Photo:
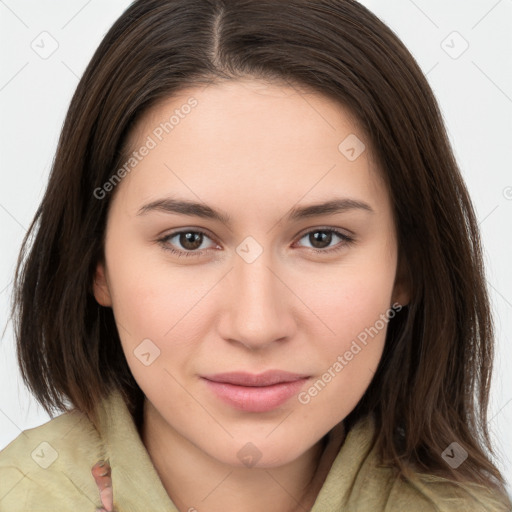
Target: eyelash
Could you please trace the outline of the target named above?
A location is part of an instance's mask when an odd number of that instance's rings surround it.
[[[182,230],[167,235],[157,240],[165,250],[179,257],[183,256],[188,257],[199,257],[204,255],[209,250],[193,251],[176,250],[168,245],[168,240],[175,237],[177,235],[185,233],[192,233],[201,234],[211,239],[211,237],[205,232],[199,229],[191,229],[187,230]],[[315,253],[324,255],[329,254],[333,254],[354,243],[355,239],[333,228],[317,228],[301,235],[299,240],[312,233],[320,232],[327,233],[333,233],[342,239],[342,243],[328,249],[323,249],[307,248]]]

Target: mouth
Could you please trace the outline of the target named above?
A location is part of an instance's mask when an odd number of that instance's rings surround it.
[[[278,408],[299,392],[310,376],[302,374],[292,373],[279,370],[272,370],[259,374],[253,374],[242,372],[235,372],[201,376],[207,387],[216,397],[234,408],[248,412],[266,412]]]

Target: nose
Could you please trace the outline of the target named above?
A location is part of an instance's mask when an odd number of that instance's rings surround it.
[[[264,251],[254,262],[248,263],[241,258],[236,257],[233,270],[228,274],[224,288],[227,298],[219,326],[220,334],[225,340],[242,345],[252,350],[262,349],[270,346],[276,342],[282,342],[292,337],[295,331],[296,326],[293,313],[294,307],[293,300],[299,302],[289,288],[285,278],[272,262],[269,254]]]

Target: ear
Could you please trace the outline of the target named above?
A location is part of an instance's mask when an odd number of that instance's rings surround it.
[[[112,306],[111,297],[107,279],[106,270],[105,266],[103,262],[98,262],[94,276],[93,291],[96,301],[103,306],[108,307]]]
[[[394,304],[395,302],[403,306],[410,304],[411,288],[411,283],[410,274],[408,270],[408,266],[399,258],[393,291],[392,295],[392,299],[391,303]]]

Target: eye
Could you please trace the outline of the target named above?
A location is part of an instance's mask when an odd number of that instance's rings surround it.
[[[184,230],[170,234],[158,240],[164,249],[180,257],[183,255],[187,257],[192,256],[202,256],[206,251],[206,249],[198,250],[203,244],[205,238],[210,238],[206,233],[200,230]],[[171,240],[176,239],[178,240],[174,243],[182,246],[185,250],[176,250],[171,245]]]
[[[311,243],[310,249],[317,253],[329,254],[338,251],[351,244],[354,243],[354,239],[338,230],[331,228],[318,228],[302,235],[300,239],[301,240],[305,238]],[[342,242],[330,247],[331,242],[336,241],[336,238],[341,239]]]
[[[208,251],[208,247],[202,247],[206,238],[211,239],[208,234],[203,231],[195,229],[184,230],[169,234],[157,240],[164,249],[179,257],[183,256],[188,257],[199,257],[203,255]],[[329,254],[340,250],[354,242],[353,238],[333,228],[318,228],[303,234],[299,239],[300,240],[307,238],[312,245],[308,248],[313,252],[321,254]],[[330,244],[338,238],[342,240],[330,248]],[[183,249],[176,249],[172,246],[180,245]],[[176,242],[170,242],[175,238]]]

